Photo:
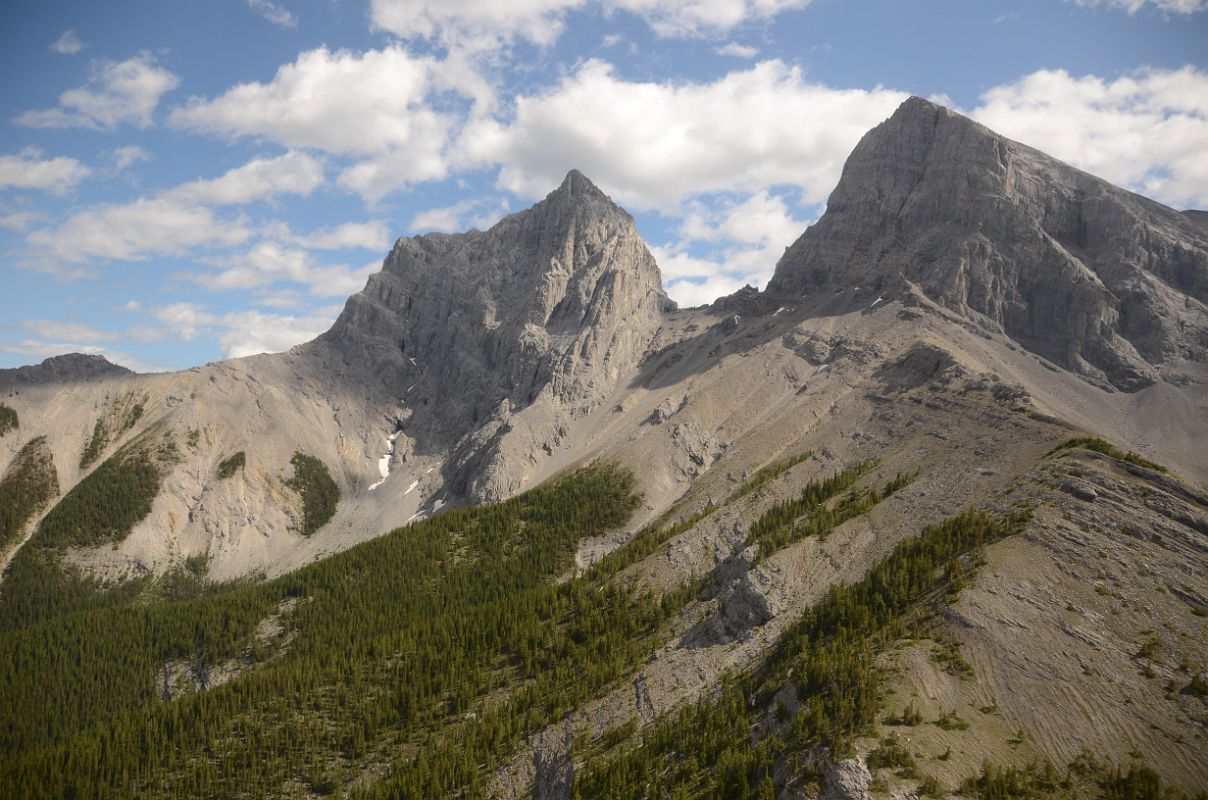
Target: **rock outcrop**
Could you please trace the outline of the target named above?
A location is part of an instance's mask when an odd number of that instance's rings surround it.
[[[495,499],[517,488],[512,468],[491,467],[507,449],[502,439],[511,429],[511,419],[534,405],[544,412],[528,414],[538,449],[559,438],[569,419],[592,411],[639,361],[672,304],[664,294],[657,265],[636,230],[634,220],[579,172],[571,171],[559,188],[529,210],[508,216],[485,233],[474,230],[460,235],[436,234],[399,239],[380,273],[371,277],[365,290],[351,297],[334,327],[307,349],[342,370],[353,369],[365,379],[376,380],[415,412],[407,427],[429,440],[429,446],[452,448],[464,488],[477,499]]]
[[[32,383],[75,382],[133,374],[129,369],[112,363],[102,356],[93,354],[71,353],[47,358],[37,365],[26,366],[0,371],[0,386],[7,386]]]
[[[888,120],[869,132],[852,152],[823,217],[786,251],[767,290],[772,295],[830,294],[858,287],[870,297],[892,298],[914,290],[977,323],[1007,334],[1027,349],[1099,383],[1131,392],[1151,384],[1162,374],[1178,372],[1180,362],[1208,360],[1208,231],[1197,213],[1181,213],[1124,190],[999,135],[958,114],[918,98],[911,98]]]

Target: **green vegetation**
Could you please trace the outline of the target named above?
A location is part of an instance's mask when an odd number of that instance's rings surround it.
[[[1064,450],[1073,449],[1084,449],[1099,453],[1114,459],[1162,473],[1169,472],[1166,468],[1135,453],[1121,450],[1110,443],[1098,437],[1077,437],[1065,441],[1049,452],[1050,456]]]
[[[914,727],[921,724],[923,720],[921,713],[912,701],[905,706],[901,714],[893,716],[886,717],[884,721],[885,725],[896,726]]]
[[[112,456],[70,490],[42,521],[31,544],[43,548],[89,547],[123,540],[137,523],[149,514],[161,483],[160,470],[150,454],[141,448],[129,448]]]
[[[969,729],[970,725],[966,720],[962,718],[953,710],[943,714],[936,720],[934,724],[944,730],[951,731],[961,731]]]
[[[869,753],[866,763],[869,770],[874,771],[884,768],[891,768],[897,770],[898,777],[911,778],[917,778],[918,774],[916,762],[908,748],[904,746],[896,733],[882,739],[876,748]]]
[[[104,417],[100,417],[95,421],[93,432],[81,455],[80,468],[86,468],[92,464],[108,444],[109,436]]]
[[[1196,673],[1191,679],[1185,689],[1188,694],[1203,699],[1208,697],[1208,680],[1205,679],[1202,673]]]
[[[6,433],[19,427],[19,420],[17,412],[6,404],[0,402],[0,437],[4,436]]]
[[[245,451],[239,451],[221,462],[218,466],[216,473],[217,479],[224,480],[233,476],[235,472],[245,467],[246,459]],[[337,490],[337,501],[338,499],[338,488]]]
[[[813,451],[806,451],[799,454],[764,467],[759,470],[753,475],[738,489],[727,498],[724,504],[727,505],[761,488],[768,483],[781,476],[784,472],[808,459],[813,455]]]
[[[759,544],[758,556],[761,560],[791,543],[813,536],[823,539],[833,530],[845,521],[863,514],[896,491],[911,482],[916,476],[899,474],[879,492],[869,489],[851,491],[832,505],[829,501],[853,486],[859,478],[875,467],[875,462],[861,462],[820,481],[812,481],[794,498],[776,504],[755,521],[748,535],[748,544]]]
[[[980,774],[965,781],[960,788],[960,795],[977,800],[1060,800],[1093,797],[1103,800],[1182,800],[1187,797],[1184,793],[1169,787],[1164,788],[1158,775],[1152,769],[1134,763],[1127,771],[1104,765],[1085,753],[1070,764],[1064,775],[1057,772],[1050,763],[1034,763],[1023,768],[1009,767],[1001,768],[985,763]],[[1197,797],[1206,797],[1202,792]]]
[[[454,510],[363,544],[270,582],[183,592],[190,599],[167,601],[144,581],[126,603],[77,607],[15,630],[0,617],[0,696],[0,785],[19,798],[270,796],[291,785],[316,794],[353,792],[359,797],[480,796],[493,770],[521,739],[629,676],[665,640],[664,623],[695,595],[694,584],[656,598],[617,583],[609,573],[554,582],[570,568],[578,540],[621,525],[638,503],[630,475],[599,466],[495,506]],[[170,662],[200,674],[217,664],[239,663],[241,674],[227,684],[164,701],[161,680]],[[299,601],[284,622],[292,638],[287,649],[262,654],[255,635],[256,626],[291,600]],[[380,780],[366,785],[367,771]]]
[[[116,544],[127,537],[135,525],[148,515],[159,492],[163,476],[180,457],[168,433],[151,431],[123,447],[79,482],[42,519],[26,546],[20,549],[11,562],[0,595],[0,631],[25,626],[47,618],[85,608],[129,602],[141,589],[139,580],[112,588],[61,562],[64,549]]]
[[[826,750],[833,759],[850,753],[853,737],[872,728],[880,703],[880,676],[875,664],[876,654],[901,634],[913,612],[928,598],[942,598],[947,571],[941,567],[977,547],[1020,530],[1027,515],[999,516],[967,511],[902,543],[855,585],[835,587],[784,635],[758,674],[725,683],[715,699],[699,702],[646,730],[639,745],[604,761],[593,762],[575,774],[576,798],[683,797],[774,798],[778,790],[772,776],[777,763],[786,763],[808,781],[812,756]],[[788,680],[794,682],[801,704],[785,735],[765,732],[761,712]]]
[[[59,485],[51,451],[47,445],[45,437],[37,437],[26,444],[11,463],[0,482],[0,552],[4,552],[16,540],[27,523],[54,497],[59,493]]]
[[[300,531],[304,536],[309,536],[329,521],[334,514],[340,497],[339,489],[324,463],[316,458],[301,452],[296,452],[290,462],[294,467],[294,476],[285,484],[300,495],[302,502],[302,523]]]
[[[101,416],[95,422],[92,434],[81,455],[80,467],[85,468],[94,463],[111,441],[132,428],[144,414],[147,396],[140,398],[131,390],[112,402]]]

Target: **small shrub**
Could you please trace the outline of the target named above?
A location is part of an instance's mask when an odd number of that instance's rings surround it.
[[[1121,450],[1103,439],[1096,437],[1078,437],[1067,440],[1049,452],[1050,456],[1063,450],[1080,448],[1093,451],[1117,460],[1162,473],[1169,472],[1166,468],[1135,453]]]
[[[16,429],[19,425],[19,419],[16,411],[4,403],[0,403],[0,436],[5,435],[8,431]]]
[[[1196,673],[1183,691],[1194,696],[1202,699],[1208,697],[1208,680],[1205,679],[1202,673]]]
[[[220,480],[224,480],[233,476],[236,471],[245,467],[246,457],[244,451],[239,451],[221,462],[218,466],[216,474]]]
[[[892,717],[887,717],[884,724],[895,726],[901,726],[914,727],[922,723],[923,719],[921,714],[912,701],[903,710],[900,716]]]
[[[937,719],[934,724],[944,730],[950,731],[957,730],[961,731],[966,730],[970,727],[969,723],[961,717],[957,715],[955,711],[950,711]]]

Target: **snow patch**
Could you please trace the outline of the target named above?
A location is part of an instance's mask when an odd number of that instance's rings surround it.
[[[396,431],[385,440],[387,445],[387,452],[378,460],[378,467],[380,478],[381,479],[367,487],[370,492],[382,485],[389,476],[390,472],[390,463],[395,451],[395,442],[399,435],[401,435],[401,431]]]
[[[409,486],[404,493],[404,496],[411,493],[419,485],[419,481],[415,480]]]

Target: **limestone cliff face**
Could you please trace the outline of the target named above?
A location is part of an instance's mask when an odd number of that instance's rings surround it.
[[[1163,371],[1173,376],[1180,362],[1208,359],[1208,232],[1197,214],[1181,213],[1111,185],[920,98],[911,98],[888,120],[868,133],[853,151],[823,217],[786,251],[768,288],[771,294],[822,293],[858,286],[888,294],[914,287],[952,310],[1003,331],[1026,348],[1101,384],[1132,391],[1153,383]]]
[[[407,427],[435,447],[438,442],[458,449],[459,472],[480,470],[498,448],[513,415],[532,406],[545,408],[536,441],[555,436],[566,420],[590,411],[612,391],[620,377],[635,367],[660,325],[663,312],[673,307],[662,290],[658,267],[636,230],[633,219],[576,170],[556,190],[529,210],[509,216],[486,232],[472,231],[459,235],[433,234],[399,240],[379,273],[371,277],[365,290],[350,299],[335,326],[311,347],[312,352],[377,380],[412,411]],[[514,488],[516,475],[505,476],[501,485],[471,491],[481,497],[496,497]],[[474,485],[479,476],[466,474],[463,481]]]

